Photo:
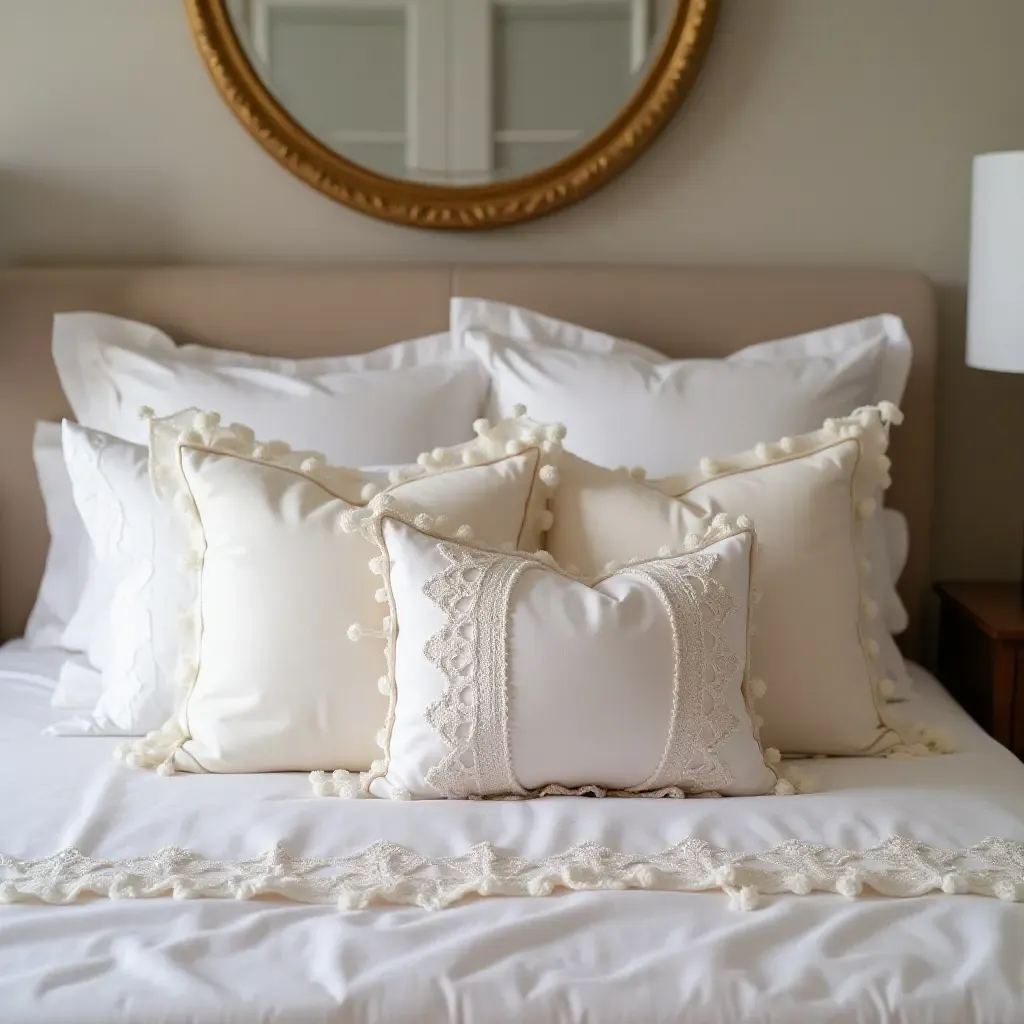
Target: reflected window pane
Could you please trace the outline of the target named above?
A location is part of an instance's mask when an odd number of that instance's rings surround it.
[[[507,179],[531,174],[540,168],[547,167],[570,155],[579,148],[578,142],[556,143],[542,143],[523,142],[519,143],[497,143],[494,155],[495,161],[494,174],[496,178]]]
[[[625,0],[621,4],[581,3],[530,6],[496,7],[494,27],[495,130],[508,130],[582,130],[584,137],[594,134],[616,115],[633,86],[631,63],[631,5]]]
[[[272,8],[269,36],[269,66],[275,92],[286,107],[312,131],[327,140],[336,132],[404,132],[406,119],[405,18],[402,10],[373,10],[318,8],[294,9]]]

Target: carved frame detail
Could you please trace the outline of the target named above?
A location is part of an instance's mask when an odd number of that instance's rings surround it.
[[[577,202],[618,175],[642,153],[665,126],[694,84],[713,33],[720,0],[677,0],[677,8],[660,51],[646,76],[614,120],[601,132],[569,157],[530,175],[481,186],[454,187],[426,184],[386,177],[345,159],[316,140],[274,99],[252,67],[232,27],[225,0],[183,0],[196,46],[221,96],[241,123],[274,159],[308,185],[361,213],[401,225],[438,229],[488,229],[535,219]]]

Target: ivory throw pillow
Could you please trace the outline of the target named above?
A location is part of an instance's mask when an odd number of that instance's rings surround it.
[[[334,465],[360,466],[411,463],[426,446],[458,444],[471,436],[470,424],[483,412],[489,382],[476,359],[459,349],[448,332],[387,346],[362,355],[297,360],[267,357],[194,345],[179,346],[157,327],[102,314],[82,312],[55,316],[52,351],[60,382],[79,423],[137,443],[147,442],[147,429],[137,416],[138,407],[148,406],[164,417],[193,406],[216,410],[226,419],[244,422],[261,437],[279,437],[294,447],[321,450]]]
[[[445,537],[428,518],[413,520],[386,500],[361,525],[379,544],[391,617],[388,640],[390,710],[381,740],[385,752],[364,781],[373,795],[395,798],[525,797],[583,793],[657,796],[708,793],[743,795],[793,791],[766,763],[748,703],[760,686],[748,674],[747,636],[754,537],[748,522],[717,517],[702,540],[584,582],[554,568],[550,558],[503,552]]]
[[[862,408],[846,419],[829,420],[821,431],[766,444],[727,459],[703,459],[699,471],[648,483],[566,455],[547,547],[559,564],[590,575],[607,564],[653,553],[661,544],[678,545],[688,533],[700,533],[715,514],[746,515],[752,519],[759,539],[759,588],[763,596],[752,646],[753,673],[765,680],[769,693],[760,706],[764,742],[788,754],[877,754],[902,742],[883,716],[884,698],[896,690],[883,644],[891,644],[877,597],[869,589],[871,572],[866,526],[872,522],[889,481],[887,450],[889,424],[901,418],[897,409],[887,403],[875,408]]]
[[[387,716],[384,644],[351,645],[345,631],[354,622],[373,636],[386,629],[386,596],[368,566],[373,550],[348,519],[381,489],[358,470],[332,468],[319,455],[255,443],[250,430],[223,426],[209,414],[183,414],[151,425],[151,472],[158,497],[172,506],[186,556],[191,604],[184,619],[177,713],[163,729],[121,751],[130,765],[213,772],[252,772],[322,769],[365,770],[379,751],[375,739]],[[423,454],[416,466],[393,471],[389,491],[411,508],[458,526],[460,537],[478,536],[489,544],[537,548],[551,518],[546,506],[557,477],[560,427],[542,427],[520,417],[492,426],[480,420],[475,442]]]

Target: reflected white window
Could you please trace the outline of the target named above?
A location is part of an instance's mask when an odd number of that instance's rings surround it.
[[[350,160],[394,177],[453,184],[476,184],[531,173],[568,155],[610,123],[640,79],[674,6],[673,0],[229,0],[231,14],[252,62],[279,101],[311,134]]]

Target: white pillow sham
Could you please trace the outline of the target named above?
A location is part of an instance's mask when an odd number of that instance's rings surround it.
[[[271,358],[190,345],[179,347],[156,327],[97,313],[67,313],[54,317],[53,354],[60,382],[79,423],[134,442],[146,443],[147,431],[136,415],[139,407],[150,407],[163,417],[192,406],[217,410],[224,419],[247,423],[261,437],[279,437],[295,447],[321,450],[334,464],[361,466],[412,462],[425,446],[457,444],[471,436],[470,424],[482,413],[489,382],[476,361],[458,350],[448,333],[397,343],[364,355],[302,360]]]
[[[94,735],[98,733],[93,721],[93,711],[102,694],[102,678],[100,672],[93,667],[84,654],[72,654],[62,664],[51,700],[51,707],[58,711],[76,713],[74,718],[60,720],[46,727],[44,735]]]
[[[159,727],[172,710],[167,698],[167,668],[175,663],[178,637],[172,624],[183,600],[166,514],[155,498],[150,481],[148,448],[66,421],[63,425],[64,453],[76,505],[92,545],[92,569],[77,617],[89,622],[88,660],[101,674],[100,693],[85,730],[95,734],[137,734]],[[57,724],[56,732],[82,732],[80,723]]]
[[[70,626],[86,586],[89,572],[89,540],[75,506],[71,483],[64,462],[60,423],[38,422],[36,426],[33,441],[33,456],[50,536],[50,543],[41,584],[26,627],[25,639],[31,648],[62,648],[73,651],[83,649],[85,637],[82,631]]]
[[[436,530],[430,517],[410,518],[392,499],[377,501],[361,527],[378,542],[391,616],[388,639],[390,709],[383,737],[384,754],[362,782],[374,795],[395,798],[523,797],[582,793],[656,796],[707,793],[745,795],[793,792],[765,763],[748,702],[760,683],[749,679],[747,641],[753,534],[746,521],[733,525],[720,516],[701,541],[586,582],[553,569],[550,557],[522,555],[459,542]]]
[[[642,465],[653,476],[669,475],[706,457],[717,458],[752,446],[765,438],[813,432],[827,418],[846,415],[851,409],[884,401],[900,404],[909,372],[912,349],[901,319],[892,315],[877,316],[789,338],[752,345],[724,359],[670,360],[649,348],[511,306],[486,300],[455,298],[450,305],[450,327],[456,342],[478,356],[491,378],[490,414],[508,416],[514,404],[525,404],[535,418],[564,422],[576,455],[603,467]]]
[[[872,522],[888,479],[888,424],[901,416],[893,405],[864,408],[813,433],[763,445],[725,460],[704,460],[700,470],[649,484],[566,455],[562,463],[562,484],[553,500],[554,524],[546,546],[559,563],[590,575],[605,565],[653,553],[662,545],[678,546],[689,533],[700,532],[714,514],[750,515],[759,536],[759,587],[764,598],[752,647],[753,671],[768,684],[768,696],[758,709],[764,718],[763,741],[789,754],[870,754],[903,747],[905,741],[883,713],[886,698],[896,691],[891,674],[903,666],[881,619],[879,599],[869,590],[870,560],[866,526]]]
[[[165,686],[163,700],[176,711],[164,728],[120,751],[131,766],[218,772],[248,772],[324,768],[365,770],[378,752],[377,735],[386,717],[387,699],[378,682],[387,667],[382,643],[350,644],[345,629],[355,621],[378,635],[386,598],[367,566],[373,552],[347,518],[379,491],[381,485],[358,470],[332,468],[319,454],[289,451],[282,444],[258,445],[247,428],[220,426],[216,416],[189,413],[151,424],[151,473],[159,499],[174,509],[175,550],[186,559],[188,599],[175,689]],[[415,466],[393,471],[388,490],[425,514],[448,515],[463,537],[474,533],[491,544],[537,548],[551,520],[546,504],[558,474],[553,462],[563,430],[513,418],[494,426],[479,421],[476,441],[423,454]]]

